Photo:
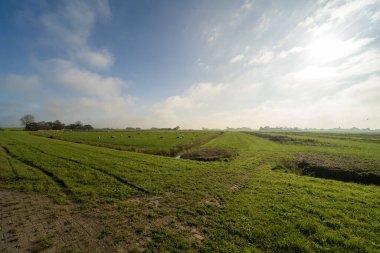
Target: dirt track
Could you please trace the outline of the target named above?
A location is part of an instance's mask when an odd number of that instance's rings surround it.
[[[83,217],[74,211],[74,206],[68,205],[59,205],[55,203],[50,199],[44,196],[33,193],[23,193],[7,191],[0,191],[0,252],[71,252],[75,251],[88,252],[104,252],[113,247],[104,243],[104,241],[96,239],[101,235],[102,225],[98,224],[92,219]]]

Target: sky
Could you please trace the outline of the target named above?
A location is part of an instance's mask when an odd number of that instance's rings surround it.
[[[33,114],[37,121],[52,121],[58,119],[67,124],[80,121],[98,128],[155,127],[208,128],[278,126],[309,128],[380,128],[380,0],[293,0],[285,1],[233,0],[141,0],[137,1],[101,0],[70,0],[58,1],[36,0],[14,1],[0,1],[0,127],[20,126],[19,118],[26,114]]]

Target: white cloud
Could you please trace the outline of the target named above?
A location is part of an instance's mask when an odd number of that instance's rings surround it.
[[[143,99],[141,108],[131,109],[135,99],[125,91],[126,81],[108,74],[113,72],[109,70],[117,60],[110,51],[90,40],[97,22],[110,18],[111,14],[107,1],[78,1],[63,2],[61,7],[40,16],[40,23],[45,29],[45,39],[61,54],[38,62],[35,75],[8,75],[1,84],[9,90],[42,90],[44,94],[34,101],[33,108],[45,108],[46,117],[58,118],[67,121],[84,120],[99,126],[122,127],[134,124],[132,110],[140,110],[140,121],[146,126],[212,127],[239,126],[258,127],[265,124],[310,127],[358,126],[362,116],[366,115],[375,120],[379,105],[380,50],[376,46],[379,39],[371,33],[378,30],[374,22],[379,21],[379,13],[377,8],[369,9],[375,1],[350,1],[346,0],[313,2],[317,8],[307,5],[298,9],[276,11],[274,3],[261,3],[256,6],[253,1],[246,1],[235,9],[223,10],[221,15],[209,12],[200,23],[190,27],[201,27],[197,32],[205,47],[196,43],[189,50],[199,57],[193,58],[192,78],[207,79],[213,81],[193,85],[181,93],[162,99],[153,106]],[[304,10],[315,10],[299,26],[293,25],[305,16]],[[371,126],[378,126],[380,122],[378,118]],[[363,30],[358,32],[354,29],[362,26]],[[151,114],[143,111],[151,109]]]
[[[178,112],[182,110],[197,109],[204,107],[206,107],[210,99],[221,93],[225,88],[224,84],[199,83],[198,84],[191,86],[188,90],[185,95],[179,96],[173,96],[169,97],[162,103],[157,104],[153,106],[153,110],[156,116],[161,119],[172,119],[176,118]]]
[[[332,8],[327,11],[330,20],[336,21],[338,23],[342,23],[346,21],[349,17],[358,12],[371,5],[378,2],[376,1],[378,0],[357,0],[355,1],[348,1],[344,4],[336,8]]]
[[[252,9],[253,5],[253,1],[251,0],[246,0],[242,6],[240,8],[241,11],[248,11]]]
[[[201,83],[191,86],[188,92],[188,96],[196,98],[204,98],[209,96],[218,94],[224,89],[224,85],[222,84],[202,83]]]
[[[303,23],[303,27],[275,26],[265,19],[267,16],[263,14],[257,23],[257,17],[248,21],[248,15],[252,9],[251,5],[246,20],[239,17],[238,24],[234,23],[228,27],[219,26],[224,35],[229,33],[239,35],[239,40],[230,40],[225,36],[219,36],[220,50],[211,52],[215,59],[225,59],[221,66],[212,66],[214,70],[225,70],[226,76],[216,76],[224,83],[222,91],[203,99],[196,99],[189,90],[185,93],[165,99],[154,107],[155,114],[154,119],[158,122],[165,122],[170,125],[180,124],[186,127],[222,127],[229,126],[234,127],[243,126],[258,127],[263,124],[308,127],[335,127],[340,126],[376,127],[380,122],[379,118],[368,126],[354,123],[360,121],[362,115],[370,115],[375,119],[375,108],[379,107],[378,102],[366,103],[366,99],[374,100],[379,93],[377,86],[367,89],[355,87],[355,92],[365,94],[363,99],[346,89],[364,83],[357,80],[366,80],[369,74],[380,72],[380,54],[377,49],[373,49],[376,39],[371,33],[356,33],[356,30],[345,33],[358,18],[354,15],[360,16],[360,22],[370,22],[368,14],[375,15],[367,9],[374,1],[359,1],[353,4],[349,1],[319,1],[319,8]],[[264,36],[255,34],[251,36],[247,34],[258,29],[271,31]],[[298,23],[300,16],[296,16],[296,10],[288,17]],[[285,34],[284,40],[272,42],[280,34]],[[275,11],[266,10],[261,13],[275,13]],[[256,27],[244,28],[256,22]],[[370,80],[373,85],[379,78]],[[283,33],[277,30],[285,28]],[[312,30],[315,35],[308,32]],[[238,28],[243,30],[238,33]]]
[[[289,55],[299,53],[305,50],[304,49],[303,47],[294,47],[288,50],[285,50],[281,51],[278,55],[279,58],[283,59],[288,57]]]
[[[351,55],[358,51],[370,43],[374,39],[370,38],[364,38],[356,39],[352,38],[348,40],[344,41],[338,40],[333,38],[323,37],[322,38],[314,41],[306,47],[308,51],[311,56],[312,60],[319,64],[323,64],[343,58]]]
[[[375,13],[371,16],[371,21],[374,22],[376,22],[380,20],[380,11],[379,11]]]
[[[213,27],[212,29],[205,31],[204,36],[205,36],[207,41],[209,45],[211,45],[216,42],[216,41],[219,37],[220,32],[220,28],[216,27]]]
[[[323,79],[325,73],[320,73],[321,75],[309,85],[305,85],[305,80],[296,80],[276,79],[271,88],[271,95],[266,94],[269,83],[250,83],[239,75],[230,84],[216,85],[210,83],[195,85],[183,95],[170,97],[154,107],[155,114],[152,118],[159,125],[174,125],[178,124],[186,128],[213,127],[237,127],[246,126],[256,128],[263,125],[280,126],[289,126],[327,128],[342,126],[343,127],[374,127],[380,122],[380,118],[377,113],[380,108],[378,101],[378,94],[380,94],[380,76],[372,76],[364,81],[355,83],[339,82],[344,76]],[[371,118],[371,122],[363,120],[363,118]]]
[[[302,68],[286,74],[285,77],[289,80],[293,81],[293,86],[298,86],[308,84],[314,84],[319,86],[327,85],[334,83],[349,82],[352,78],[373,73],[380,70],[380,51],[366,49],[366,46],[374,40],[371,38],[351,39],[344,41],[334,40],[326,38],[315,41],[306,47],[305,51],[307,51],[309,58],[306,65]],[[334,65],[328,64],[334,62]],[[320,82],[319,85],[315,82]]]
[[[5,79],[0,81],[5,85],[5,88],[11,91],[20,92],[31,92],[37,90],[42,87],[41,86],[41,81],[39,77],[40,76],[34,75],[24,76],[22,75],[10,74],[4,78]]]
[[[93,26],[96,20],[96,13],[86,2],[82,1],[73,1],[68,3],[60,9],[55,12],[48,12],[41,15],[40,19],[41,23],[48,33],[49,34],[57,37],[58,39],[63,41],[67,46],[72,47],[82,47],[86,42],[90,34],[92,26]]]
[[[268,50],[260,50],[252,59],[250,62],[250,64],[268,64],[274,57],[275,56],[273,52]]]
[[[346,62],[339,66],[337,70],[342,77],[351,78],[356,76],[365,75],[371,74],[380,71],[380,50],[376,49],[367,50],[357,55],[351,57],[346,60]]]
[[[354,78],[375,73],[380,71],[380,50],[369,50],[354,56],[346,58],[344,62],[338,65],[334,66],[315,66],[311,65],[307,66],[301,70],[291,73],[287,74],[287,77],[293,78],[296,80],[305,82],[326,81],[343,81],[343,80],[347,82]]]
[[[285,76],[290,78],[290,80],[294,79],[295,81],[306,82],[311,82],[315,83],[317,81],[328,81],[337,77],[337,74],[335,69],[331,67],[325,67],[307,66],[307,67],[299,71],[292,73],[286,74],[288,75]],[[297,86],[297,83],[292,84]]]
[[[129,113],[126,113],[134,101],[134,97],[126,96],[128,97],[117,97],[112,99],[101,100],[88,97],[83,97],[66,99],[56,98],[46,101],[46,107],[44,111],[44,117],[58,118],[65,122],[70,123],[79,120],[92,124],[97,127],[118,127],[123,128],[130,124],[130,121],[133,116]]]
[[[338,93],[315,100],[304,101],[292,98],[286,98],[278,100],[268,100],[261,104],[253,107],[248,107],[238,111],[230,111],[222,110],[211,115],[207,120],[214,126],[223,126],[238,127],[245,126],[257,128],[264,125],[277,126],[290,126],[307,127],[328,128],[341,126],[347,128],[354,126],[364,128],[376,126],[380,120],[378,113],[380,106],[378,102],[378,94],[380,94],[380,79],[377,75],[359,83],[358,83]]]
[[[113,64],[114,60],[113,56],[106,50],[102,50],[98,52],[87,49],[85,49],[79,51],[75,53],[74,57],[78,59],[81,62],[99,69],[107,69]]]
[[[307,31],[312,32],[317,36],[322,35],[327,31],[333,28],[333,25],[329,23],[324,23],[326,24],[322,24],[309,29],[309,30]]]
[[[371,76],[366,80],[357,84],[353,85],[342,92],[339,96],[343,99],[350,99],[350,100],[354,106],[362,106],[364,105],[371,108],[380,107],[380,104],[378,103],[380,91],[380,76],[375,75]]]
[[[238,94],[239,97],[240,95],[243,99],[245,95],[246,96],[252,97],[256,95],[254,94],[259,94],[260,87],[261,88],[262,88],[264,84],[262,83],[246,83],[248,84],[240,85],[239,86],[235,88],[237,89],[230,87],[233,89],[234,93]]]
[[[232,18],[232,23],[235,24],[236,24],[242,21],[242,19],[248,15],[251,11],[253,6],[254,1],[250,0],[246,0],[239,8],[234,14]]]
[[[236,57],[231,58],[229,62],[231,63],[229,64],[234,64],[239,62],[243,60],[245,57],[243,54],[239,54],[239,55],[234,56]]]
[[[94,26],[98,19],[103,18],[109,18],[111,15],[107,1],[96,0],[98,1],[73,1],[65,2],[65,5],[55,12],[47,12],[40,16],[40,22],[46,31],[50,41],[56,45],[64,44],[64,47],[71,60],[86,64],[88,66],[100,69],[107,69],[113,64],[114,60],[112,56],[107,50],[103,49],[95,50],[89,47],[88,40]]]
[[[111,11],[108,2],[108,0],[92,0],[94,1],[90,1],[90,3],[97,11],[101,17],[106,18],[110,18],[111,16]]]
[[[201,58],[198,58],[196,62],[197,66],[206,71],[208,71],[210,68],[210,66],[204,62]]]
[[[214,127],[220,127],[240,125],[244,122],[233,122],[234,116],[223,119],[224,115],[229,115],[232,110],[238,115],[247,104],[258,99],[261,94],[261,90],[265,85],[261,83],[239,77],[239,79],[232,80],[231,83],[225,84],[201,83],[194,85],[182,95],[169,97],[161,103],[155,105],[152,109],[153,113],[152,118],[157,124],[169,126],[178,124],[182,127],[187,128]],[[252,121],[252,118],[247,121]]]
[[[316,34],[320,34],[336,26],[344,23],[348,21],[353,15],[358,14],[364,9],[378,2],[375,0],[357,0],[355,1],[325,1],[318,3],[322,6],[317,9],[313,15],[308,17],[300,23],[300,26],[308,27],[310,32],[315,32]]]
[[[25,103],[24,107],[33,108],[34,111],[43,116],[41,120],[61,119],[68,123],[77,120],[81,120],[91,123],[95,123],[95,126],[124,127],[127,119],[131,117],[130,108],[134,101],[134,97],[125,93],[126,82],[119,78],[112,76],[107,76],[98,72],[98,70],[106,70],[114,64],[114,57],[107,49],[94,49],[89,46],[89,39],[96,23],[101,19],[110,19],[111,13],[107,1],[99,0],[65,1],[57,3],[58,7],[54,10],[44,12],[39,19],[39,23],[46,33],[43,39],[53,47],[58,47],[66,53],[66,57],[54,58],[43,60],[33,59],[32,65],[35,69],[35,75],[20,75],[10,74],[3,80],[8,90],[15,90],[19,93],[29,93],[28,98],[29,104]]]
[[[270,30],[274,27],[273,26],[279,22],[282,13],[279,10],[275,9],[270,9],[272,10],[265,11],[259,18],[256,23],[255,29],[255,33],[256,32],[262,36],[263,34],[264,33]]]
[[[53,84],[57,84],[65,88],[78,93],[78,95],[91,96],[95,96],[99,98],[110,98],[122,96],[121,88],[125,83],[121,79],[113,77],[105,77],[99,74],[86,69],[80,68],[69,61],[62,59],[50,59],[50,60],[40,63],[38,67],[40,72],[41,77]]]
[[[223,80],[223,89],[205,98],[196,98],[189,89],[185,94],[169,97],[154,107],[155,113],[154,119],[158,122],[165,122],[170,125],[180,124],[185,127],[237,127],[241,126],[256,127],[266,124],[274,126],[281,125],[308,127],[375,127],[379,125],[380,118],[376,116],[376,108],[379,109],[378,90],[379,76],[368,79],[368,75],[380,71],[380,54],[377,49],[371,49],[377,39],[370,33],[347,32],[351,27],[352,23],[360,18],[360,22],[369,21],[369,16],[374,16],[374,12],[366,11],[375,1],[319,1],[316,11],[304,21],[303,26],[296,27],[289,22],[290,27],[271,24],[266,13],[276,13],[273,9],[265,10],[260,18],[248,19],[253,7],[248,8],[246,14],[237,17],[229,27],[219,26],[224,35],[229,33],[238,35],[239,40],[230,40],[225,36],[218,38],[221,45],[227,45],[211,55],[218,59],[224,58],[228,64],[222,63],[219,69],[227,72],[226,76],[217,76],[218,80]],[[298,23],[300,17],[295,10],[289,14],[289,20],[293,19]],[[374,119],[371,124],[361,121],[364,114]],[[260,34],[246,35],[258,29],[265,31],[265,37]],[[283,40],[272,42],[283,34]],[[310,35],[307,30],[316,32]],[[243,32],[236,32],[241,28]],[[244,52],[244,45],[248,46]],[[213,65],[213,70],[218,68]]]

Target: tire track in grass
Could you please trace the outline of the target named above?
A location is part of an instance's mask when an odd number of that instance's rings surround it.
[[[10,159],[8,155],[4,158],[6,158],[9,165],[13,173],[16,177],[20,177],[19,176]],[[6,154],[8,154],[4,147],[3,148]]]
[[[113,178],[119,182],[135,190],[142,192],[146,194],[150,194],[152,193],[143,188],[131,183],[124,179],[105,170],[94,166],[89,164],[85,164],[80,161],[73,159],[65,157],[60,156],[53,154],[46,153],[45,151],[35,147],[29,146],[29,147],[42,153],[46,155],[55,157],[57,158],[66,160],[77,164],[86,166],[90,168],[106,175]]]
[[[45,169],[44,168],[34,164],[34,163],[20,158],[12,153],[10,151],[6,146],[2,146],[3,150],[5,151],[8,156],[24,164],[40,171],[53,180],[59,187],[63,193],[67,196],[74,196],[74,194],[67,185],[64,180],[63,180],[58,177],[53,173]]]
[[[44,135],[34,134],[30,134],[37,137],[47,138],[65,142],[80,144],[96,147],[99,147],[121,151],[124,151],[136,153],[140,153],[168,157],[175,157],[191,150],[199,147],[206,144],[219,137],[223,135],[225,132],[221,131],[217,133],[207,136],[203,139],[198,139],[194,142],[184,146],[183,150],[182,147],[177,151],[172,154],[169,152],[162,151],[164,152],[162,154],[160,150],[149,152],[149,150],[143,147],[138,151],[134,149],[140,147],[134,146],[126,146],[119,144],[114,145],[110,143],[102,142],[93,142],[88,140],[78,139],[77,140],[73,139],[66,139],[55,136],[49,135],[50,136]],[[171,147],[175,148],[176,146]]]

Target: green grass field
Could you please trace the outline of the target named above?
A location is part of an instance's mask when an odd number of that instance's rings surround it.
[[[338,170],[342,173],[372,173],[373,177],[380,175],[380,144],[376,141],[379,136],[318,133],[264,133],[273,136],[278,135],[287,137],[274,138],[241,132],[226,132],[219,136],[217,132],[188,131],[178,132],[171,131],[107,132],[38,132],[37,135],[18,131],[0,131],[0,187],[5,190],[42,193],[52,198],[61,205],[75,204],[81,214],[100,218],[107,225],[98,238],[112,240],[114,247],[125,242],[140,242],[138,247],[130,247],[127,251],[166,252],[380,252],[380,185],[366,182],[348,182],[338,175],[333,181],[328,175],[323,178],[317,173],[304,173],[301,161],[308,162],[309,168],[321,167],[328,171]],[[234,154],[227,159],[212,161],[200,161],[174,158],[169,156],[185,150],[190,150],[198,155],[210,155],[211,150],[223,150]],[[145,153],[163,154],[167,156],[152,155]],[[109,251],[116,250],[110,246]]]
[[[174,156],[194,146],[198,146],[205,143],[221,134],[221,132],[213,131],[92,131],[88,132],[66,131],[39,131],[33,133],[36,135],[51,138],[79,143],[88,144],[96,146],[107,147],[120,150],[125,150],[153,154],[170,156]]]

